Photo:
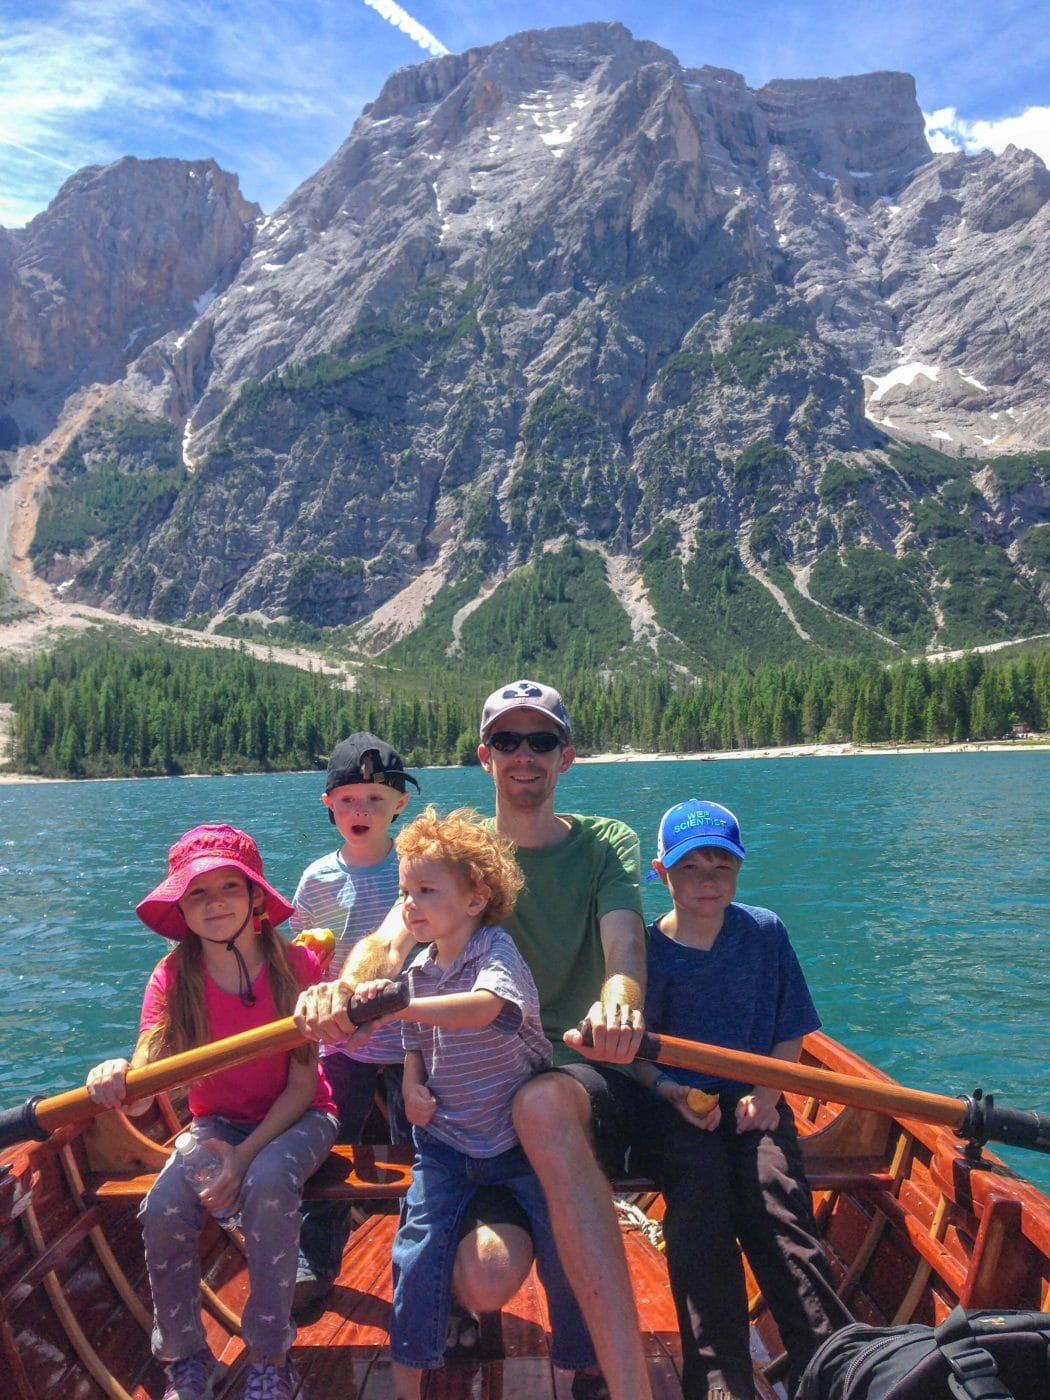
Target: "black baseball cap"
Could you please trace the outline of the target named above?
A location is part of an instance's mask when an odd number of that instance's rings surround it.
[[[375,783],[388,786],[403,794],[406,790],[406,783],[412,783],[418,792],[419,784],[415,777],[405,771],[403,761],[397,750],[370,732],[357,732],[337,744],[328,759],[325,789],[326,794],[342,785],[362,783]]]

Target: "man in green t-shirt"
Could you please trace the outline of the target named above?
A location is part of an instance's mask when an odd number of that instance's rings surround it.
[[[645,982],[645,944],[639,887],[640,851],[637,834],[617,820],[561,814],[554,809],[557,780],[575,761],[570,721],[557,690],[525,679],[497,689],[485,702],[477,756],[495,784],[495,828],[514,841],[526,883],[506,926],[529,965],[538,986],[544,1029],[555,1048],[555,1069],[530,1079],[517,1094],[512,1111],[518,1136],[544,1188],[561,1259],[586,1320],[604,1378],[577,1373],[573,1396],[627,1400],[647,1400],[651,1395],[633,1297],[612,1198],[602,1171],[620,1172],[645,1093],[630,1074],[614,1067],[632,1061],[641,1040]],[[521,1222],[496,1201],[486,1200],[466,1224],[457,1253],[454,1286],[460,1302],[477,1311],[496,1309],[511,1298],[531,1264],[531,1242]],[[396,907],[377,933],[359,943],[337,981],[309,989],[300,999],[296,1019],[304,1033],[320,1039],[345,1039],[349,1029],[344,1009],[355,986],[374,977],[395,975],[413,943]],[[594,1045],[585,1048],[576,1024],[589,1021]]]

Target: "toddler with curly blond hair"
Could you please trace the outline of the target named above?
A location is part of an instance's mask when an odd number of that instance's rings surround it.
[[[556,1365],[575,1371],[595,1364],[592,1343],[557,1255],[542,1189],[517,1140],[510,1106],[525,1079],[551,1066],[553,1050],[541,1027],[537,990],[528,966],[499,922],[510,913],[524,880],[514,858],[512,843],[488,827],[470,809],[459,809],[442,818],[431,805],[402,831],[396,841],[405,925],[428,951],[411,969],[412,998],[401,1013],[405,1052],[404,1099],[416,1149],[412,1183],[393,1249],[395,1284],[390,1324],[396,1400],[417,1400],[423,1371],[442,1365],[456,1245],[462,1216],[479,1183],[506,1185],[529,1218],[539,1275],[547,1294],[552,1333],[551,1356]],[[358,987],[358,997],[373,997],[387,982],[379,980]]]

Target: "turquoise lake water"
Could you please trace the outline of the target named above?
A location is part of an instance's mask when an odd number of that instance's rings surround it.
[[[577,765],[560,780],[559,808],[619,815],[639,830],[645,861],[655,852],[655,828],[665,807],[692,795],[731,806],[741,821],[748,856],[739,887],[740,899],[776,908],[787,924],[827,1031],[908,1086],[947,1094],[968,1093],[978,1084],[1007,1106],[1050,1111],[1050,820],[1050,753],[966,753],[719,761],[695,760]],[[227,820],[250,830],[262,847],[269,878],[289,895],[306,863],[335,844],[320,798],[322,774],[0,786],[0,1108],[80,1084],[92,1063],[133,1045],[144,980],[166,945],[137,921],[133,906],[165,873],[167,847],[183,830],[201,821]],[[423,797],[445,808],[466,803],[491,811],[491,781],[479,768],[422,771]],[[1050,1157],[1004,1149],[1010,1163],[1050,1193]],[[661,885],[643,887],[650,917],[667,907]]]

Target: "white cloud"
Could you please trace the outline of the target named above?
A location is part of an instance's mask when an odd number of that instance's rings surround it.
[[[968,120],[960,117],[956,108],[946,107],[925,115],[927,138],[933,151],[937,152],[989,150],[999,155],[1009,144],[1032,151],[1050,166],[1050,106],[1030,106],[1020,115],[993,120]]]
[[[0,40],[0,89],[4,94],[0,124],[0,225],[17,226],[37,212],[55,190],[55,168],[71,172],[99,159],[98,145],[85,133],[75,145],[70,139],[71,131],[84,131],[89,115],[110,97],[121,75],[113,74],[111,57],[101,52],[89,34],[65,34],[60,27],[12,22]]]
[[[394,0],[364,0],[365,4],[376,11],[380,16],[409,37],[422,48],[434,56],[442,56],[450,51],[428,30],[413,18]]]
[[[342,141],[367,92],[357,93],[347,73],[342,2],[303,0],[301,7],[289,7],[280,0],[255,0],[251,9],[222,0],[59,0],[42,0],[32,13],[5,17],[0,36],[0,226],[18,228],[54,198],[61,174],[112,162],[124,155],[213,157],[254,186],[245,193],[272,206]]]

